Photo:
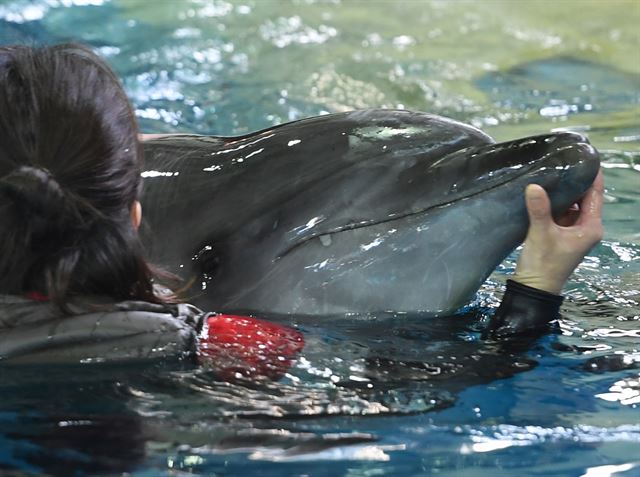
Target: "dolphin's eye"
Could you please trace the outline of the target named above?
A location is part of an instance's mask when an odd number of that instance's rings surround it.
[[[204,281],[203,287],[206,287],[205,283],[215,278],[220,267],[220,258],[218,253],[216,253],[216,248],[211,245],[205,245],[191,258],[194,263],[194,268],[200,272]]]

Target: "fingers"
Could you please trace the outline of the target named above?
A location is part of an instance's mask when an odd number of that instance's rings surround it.
[[[591,247],[602,239],[604,234],[602,222],[602,211],[604,192],[604,183],[602,171],[600,169],[593,184],[585,196],[581,204],[582,212],[576,224],[580,230],[581,235]]]
[[[553,220],[551,214],[551,204],[545,190],[540,186],[536,184],[529,184],[525,190],[525,200],[531,227],[539,228],[542,227],[546,227],[553,223]]]
[[[587,205],[588,212],[591,217],[595,217],[599,220],[601,216],[602,210],[603,201],[604,193],[604,180],[602,170],[599,170],[598,174],[592,186],[590,201]]]
[[[579,225],[588,225],[601,223],[602,210],[604,193],[604,183],[602,171],[600,170],[593,183],[584,198],[581,205],[582,211],[579,221]]]

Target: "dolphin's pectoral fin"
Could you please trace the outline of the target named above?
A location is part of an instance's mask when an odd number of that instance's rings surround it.
[[[373,381],[381,381],[385,382],[394,381],[423,381],[437,379],[457,374],[461,370],[462,366],[454,362],[429,362],[392,359],[378,356],[366,358],[366,372],[367,378]]]
[[[511,377],[519,373],[533,369],[538,365],[537,361],[525,357],[518,354],[512,354],[499,350],[495,352],[479,349],[474,353],[466,355],[441,356],[440,359],[428,361],[397,359],[375,356],[365,358],[367,383],[374,383],[375,387],[391,386],[395,383],[420,382],[438,381],[447,383],[447,388],[456,389],[456,381],[460,387]],[[456,344],[452,342],[448,346],[455,351]]]

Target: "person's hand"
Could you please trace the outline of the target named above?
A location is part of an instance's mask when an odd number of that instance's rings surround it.
[[[527,186],[524,194],[530,222],[528,233],[517,264],[514,280],[525,285],[555,294],[560,294],[564,285],[571,274],[591,248],[602,239],[603,229],[601,220],[604,186],[602,171],[599,171],[593,184],[577,205],[572,206],[556,223],[552,217],[549,197],[541,186],[534,184]]]

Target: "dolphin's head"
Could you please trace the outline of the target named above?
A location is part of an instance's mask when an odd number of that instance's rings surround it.
[[[199,305],[218,309],[301,314],[332,314],[350,312],[404,311],[449,314],[467,302],[490,273],[523,239],[528,225],[523,193],[527,184],[536,183],[547,189],[555,213],[560,213],[581,197],[594,179],[599,166],[598,154],[583,135],[572,133],[549,134],[496,144],[486,135],[460,123],[425,115],[409,118],[399,114],[400,120],[375,125],[339,124],[331,133],[305,135],[303,129],[276,131],[285,144],[295,143],[308,148],[295,151],[304,167],[279,169],[275,158],[289,151],[272,146],[274,157],[260,173],[257,166],[242,182],[251,181],[251,187],[234,196],[234,188],[226,187],[226,200],[219,195],[215,206],[232,213],[207,224],[193,225],[194,247],[187,255],[192,266],[199,267],[205,279]],[[264,155],[267,139],[254,146]],[[212,231],[205,240],[194,237],[207,231]],[[246,157],[251,157],[251,150],[244,151]]]

